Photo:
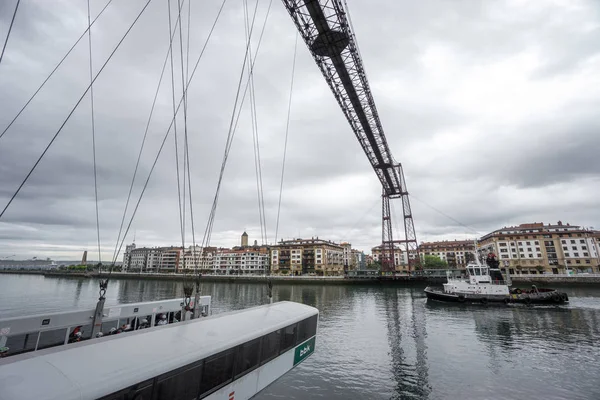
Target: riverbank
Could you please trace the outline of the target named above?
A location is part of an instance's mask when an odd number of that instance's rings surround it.
[[[246,283],[266,283],[269,278],[274,282],[284,282],[288,284],[319,284],[334,285],[339,284],[343,285],[364,284],[396,284],[409,285],[440,284],[447,280],[441,277],[411,276],[402,275],[392,277],[386,276],[380,277],[376,276],[364,277],[344,277],[334,276],[330,277],[308,276],[279,276],[273,275],[268,277],[263,275],[204,275],[200,278],[205,282]],[[541,286],[556,284],[562,284],[591,285],[600,286],[600,275],[582,275],[533,275],[511,276],[514,285],[528,285],[535,284]],[[141,280],[180,281],[195,279],[192,275],[174,274],[145,274],[118,272],[114,272],[110,275],[110,279]],[[109,274],[56,271],[26,271],[0,270],[0,274],[25,274],[42,275],[46,277],[89,279],[98,279]]]

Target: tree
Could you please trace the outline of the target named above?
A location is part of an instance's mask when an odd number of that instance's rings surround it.
[[[367,265],[367,269],[374,270],[380,270],[381,268],[381,262],[377,260],[376,260],[371,263],[372,264]]]
[[[431,255],[425,255],[424,257],[423,268],[426,269],[444,269],[448,267],[448,264],[444,261],[439,258],[439,257]]]

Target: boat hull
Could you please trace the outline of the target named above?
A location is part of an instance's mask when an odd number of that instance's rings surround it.
[[[424,290],[428,300],[442,301],[446,302],[463,303],[480,303],[484,304],[491,303],[500,303],[509,304],[513,303],[534,304],[563,304],[569,301],[567,294],[553,290],[536,293],[515,293],[499,295],[480,294],[472,293],[447,293],[442,290],[437,288],[428,287]]]

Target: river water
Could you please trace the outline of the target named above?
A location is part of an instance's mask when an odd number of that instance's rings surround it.
[[[274,301],[291,300],[315,306],[320,310],[319,334],[314,355],[260,394],[257,399],[524,399],[600,399],[600,288],[580,287],[562,287],[570,295],[570,305],[561,307],[485,306],[448,305],[425,301],[422,287],[378,286],[304,285],[275,284]],[[0,275],[0,318],[59,310],[94,307],[98,294],[98,286],[95,280],[64,278],[46,278],[34,275]],[[182,283],[175,282],[115,280],[110,282],[107,293],[107,305],[172,298],[183,295]],[[202,294],[212,296],[213,314],[266,303],[266,284],[202,283]]]

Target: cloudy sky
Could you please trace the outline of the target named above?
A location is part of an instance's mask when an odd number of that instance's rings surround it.
[[[596,1],[448,1],[348,0],[360,49],[386,135],[396,160],[403,162],[419,241],[471,238],[513,223],[561,221],[600,228],[600,168],[597,161],[600,153],[600,4]],[[380,184],[304,43],[299,40],[278,238],[316,237],[349,242],[365,252],[381,241]],[[167,0],[153,0],[94,84],[100,229],[103,260],[112,257],[132,176],[169,41]],[[88,95],[78,107],[34,173],[0,221],[0,257],[74,259],[87,249],[97,259],[90,100]],[[190,86],[187,121],[196,239],[202,239],[216,187],[245,51],[243,1],[228,0]],[[0,69],[0,132],[5,127],[87,27],[87,6],[84,0],[22,0]],[[273,1],[255,67],[256,100],[268,242],[274,241],[290,82],[296,30],[281,2]],[[0,142],[0,210],[4,206],[89,84],[87,37],[77,47]],[[211,244],[234,246],[244,230],[261,242],[249,99],[244,106],[224,175]],[[171,131],[126,240],[149,246],[181,244],[174,139]],[[92,28],[93,66],[96,74],[147,1],[114,0]],[[171,71],[166,68],[131,200],[135,204],[172,117]],[[213,0],[191,3],[190,65],[196,61],[222,1]],[[4,41],[16,0],[0,1],[0,39]],[[181,98],[181,63],[177,33],[174,53],[176,98]],[[270,0],[259,0],[253,50]],[[91,0],[92,19],[104,8],[107,0]],[[181,149],[183,133],[183,116],[180,112],[177,132]],[[186,244],[191,242],[190,216],[187,212]],[[187,3],[184,4],[184,46],[187,38]]]

